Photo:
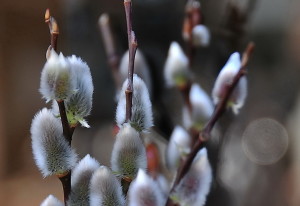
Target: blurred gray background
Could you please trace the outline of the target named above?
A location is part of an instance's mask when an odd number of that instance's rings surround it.
[[[300,100],[299,95],[300,75],[300,0],[202,0],[201,5],[206,24],[212,31],[212,42],[208,48],[197,50],[194,68],[195,79],[210,94],[216,75],[233,51],[242,51],[250,40],[256,42],[256,50],[249,66],[249,93],[246,104],[237,117],[228,113],[220,122],[221,136],[224,140],[218,150],[219,160],[214,159],[216,180],[213,186],[214,191],[209,198],[208,205],[217,205],[258,206],[268,205],[277,206],[296,206],[300,205],[300,153]],[[49,32],[44,20],[45,9],[50,8],[52,15],[57,19],[60,29],[58,44],[58,50],[67,55],[75,54],[82,57],[90,66],[95,87],[93,112],[89,119],[92,129],[79,129],[75,131],[74,144],[80,156],[90,153],[99,159],[100,163],[108,165],[113,139],[112,131],[115,112],[115,88],[104,50],[100,32],[97,26],[98,17],[104,12],[110,13],[119,55],[126,51],[127,41],[123,4],[121,0],[50,0],[43,1],[33,0],[22,1],[14,0],[0,0],[0,205],[39,205],[48,194],[53,194],[62,199],[61,183],[55,178],[42,179],[32,159],[29,129],[34,114],[45,105],[38,91],[41,70],[45,62],[45,53],[49,43]],[[136,33],[140,48],[144,53],[151,68],[151,73],[155,84],[153,97],[155,124],[162,138],[167,138],[175,124],[180,123],[180,114],[172,102],[177,99],[180,107],[181,99],[177,91],[164,88],[163,83],[162,71],[170,42],[176,40],[182,44],[181,31],[185,0],[133,0],[133,27]],[[262,118],[268,118],[263,130],[255,128],[249,140],[245,132],[252,122]],[[270,148],[276,151],[266,161],[262,161],[259,151]],[[261,148],[254,147],[250,148],[249,144],[267,145]],[[279,148],[287,143],[287,148],[282,149],[282,153],[278,154]],[[263,133],[269,130],[275,132]]]

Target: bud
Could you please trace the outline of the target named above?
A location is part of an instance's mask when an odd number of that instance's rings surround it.
[[[51,16],[50,19],[50,23],[51,25],[50,30],[51,34],[59,34],[59,28],[57,22],[54,18],[54,17]]]
[[[153,126],[152,107],[152,106],[147,88],[143,80],[136,75],[134,75],[133,78],[133,87],[132,110],[132,115],[130,123],[136,130],[141,131],[145,131],[149,129],[149,128]],[[120,97],[117,108],[116,115],[116,123],[117,121],[119,127],[121,127],[124,123],[126,119],[126,97],[125,92],[127,88],[127,84],[128,80],[126,80],[123,85],[121,92]]]
[[[131,184],[128,192],[129,194],[129,206],[149,206],[147,205],[156,206],[161,206],[165,204],[166,200],[159,188],[159,187],[155,181],[151,178],[141,169],[139,169],[138,174],[136,178]]]
[[[167,155],[166,159],[168,167],[171,170],[176,170],[179,165],[181,158],[190,152],[191,142],[191,138],[187,132],[186,130],[179,126],[176,126],[173,131],[171,135],[169,143],[167,149]]]
[[[188,81],[190,78],[190,73],[188,69],[188,59],[184,53],[180,46],[177,42],[172,42],[170,46],[167,59],[164,68],[164,75],[166,82],[169,87],[176,86],[181,87],[185,85]]]
[[[31,129],[32,146],[34,158],[37,166],[42,173],[44,177],[52,175],[63,175],[74,167],[77,161],[77,156],[74,150],[70,146],[64,137],[62,127],[60,120],[55,117],[48,109],[44,108],[37,114],[35,116],[32,122]]]
[[[49,195],[41,204],[40,206],[64,206],[64,204],[55,197],[53,195]]]
[[[134,69],[134,73],[142,79],[145,83],[148,89],[150,94],[151,94],[152,85],[149,67],[142,52],[138,49],[137,49],[135,57]],[[121,77],[121,82],[123,82],[127,79],[128,75],[129,56],[129,52],[127,51],[123,56],[121,60],[119,69]]]
[[[40,90],[39,90],[43,97],[48,102],[51,100],[58,100],[58,101],[67,99],[74,92],[75,88],[75,83],[72,76],[71,69],[70,65],[61,52],[59,56],[52,48],[49,58],[44,66],[43,70],[42,70],[40,86]]]
[[[90,206],[125,206],[125,199],[122,193],[122,190],[121,185],[119,181],[111,172],[107,167],[103,166],[100,167],[100,168],[96,170],[92,177],[90,185]]]
[[[90,69],[86,63],[82,61],[82,59],[73,55],[67,58],[70,64],[75,82],[76,91],[65,102],[66,106],[66,110],[68,119],[70,125],[75,127],[79,121],[83,127],[89,127],[88,123],[83,119],[90,114],[92,107],[92,97],[94,88],[93,85]]]
[[[132,127],[127,123],[122,127],[116,137],[116,140],[113,149],[111,159],[111,166],[113,171],[119,175],[123,177],[128,177],[132,180],[136,175],[139,168],[146,169],[147,165],[146,153],[145,148],[141,139],[138,132]]]
[[[178,200],[181,205],[198,206],[203,206],[205,203],[207,194],[209,193],[212,179],[212,170],[207,157],[207,150],[203,147],[198,153],[190,169],[183,179],[181,180],[179,184],[175,189],[175,194],[172,194],[172,199]]]
[[[93,158],[88,154],[80,161],[72,171],[71,186],[71,191],[67,205],[73,206],[74,205],[89,205],[89,190],[90,180],[93,174],[100,166],[99,162]]]
[[[48,7],[45,12],[45,23],[48,23],[50,20],[51,15],[50,14],[50,10]]]
[[[191,88],[189,95],[190,103],[191,101],[192,112],[188,111],[188,110],[185,106],[183,109],[183,122],[184,126],[188,129],[192,128],[196,130],[196,131],[200,131],[205,123],[211,116],[214,110],[213,104],[210,98],[206,93],[200,86],[200,85],[194,83]]]
[[[193,42],[194,46],[201,47],[199,46],[207,47],[209,45],[210,41],[210,32],[207,27],[201,24],[197,25],[193,28],[192,33]]]
[[[224,96],[225,89],[227,85],[231,84],[234,78],[237,74],[239,71],[241,67],[241,61],[239,53],[236,52],[232,54],[227,62],[220,72],[215,82],[212,94],[214,103],[216,106],[219,102]],[[239,81],[237,85],[229,99],[228,106],[230,106],[235,114],[238,114],[239,110],[244,104],[245,99],[247,95],[247,81],[246,77],[242,77]]]

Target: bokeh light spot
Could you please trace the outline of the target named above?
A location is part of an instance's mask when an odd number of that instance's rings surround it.
[[[286,153],[288,146],[288,135],[286,130],[280,123],[275,120],[268,118],[263,118],[254,121],[249,124],[245,131],[243,135],[242,141],[242,145],[244,152],[249,159],[257,164],[266,165],[274,164],[275,163],[282,158],[282,156]]]

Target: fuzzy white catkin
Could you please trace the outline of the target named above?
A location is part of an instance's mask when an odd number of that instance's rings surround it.
[[[72,75],[71,68],[69,63],[61,52],[59,56],[53,49],[50,52],[50,56],[43,68],[41,75],[40,88],[39,90],[43,97],[48,102],[51,100],[62,100],[66,99],[74,92],[75,88],[75,84],[74,79]]]
[[[80,161],[72,171],[71,187],[71,191],[67,204],[69,206],[76,206],[89,205],[90,200],[89,196],[90,190],[89,191],[90,180],[93,174],[100,166],[100,165],[97,160],[93,158],[88,154]]]
[[[207,119],[208,117],[209,119],[212,114],[214,109],[213,104],[210,98],[205,91],[201,88],[199,84],[194,83],[191,88],[189,96],[193,108],[193,112],[195,113],[199,113],[199,117],[200,115]]]
[[[212,102],[210,98],[205,91],[201,88],[199,84],[194,83],[191,88],[189,95],[190,103],[191,101],[192,111],[192,115],[185,106],[183,109],[183,124],[185,128],[189,129],[193,126],[200,130],[203,128],[198,128],[200,124],[200,126],[204,124],[211,116],[214,110],[214,107]]]
[[[190,74],[188,68],[188,59],[180,46],[177,42],[172,42],[170,46],[167,59],[164,68],[164,75],[166,82],[167,86],[171,87],[177,85],[175,86],[180,86],[180,83],[182,83],[182,81],[187,81],[189,78]]]
[[[111,159],[111,166],[113,171],[122,176],[127,176],[131,178],[135,177],[139,169],[146,169],[147,167],[146,151],[143,143],[138,132],[134,128],[129,125],[131,124],[125,123],[120,129],[118,134],[117,134],[115,143],[113,149]]]
[[[134,69],[134,73],[138,75],[145,83],[147,87],[150,94],[151,94],[152,89],[152,85],[149,67],[141,50],[137,49],[135,57]],[[123,56],[120,63],[119,69],[121,78],[121,82],[124,82],[128,77],[128,73],[129,57],[129,53],[127,50]]]
[[[70,57],[66,57],[69,63],[72,71],[75,84],[75,89],[71,96],[67,99],[65,101],[66,110],[69,123],[72,126],[76,126],[78,122],[83,126],[88,128],[90,127],[84,118],[90,114],[92,107],[92,101],[93,91],[94,89],[90,69],[86,63],[82,61],[82,59],[73,55]],[[59,109],[57,103],[54,101],[52,105],[52,110],[55,115],[59,116]]]
[[[36,114],[32,122],[31,129],[32,146],[33,152],[34,157],[36,164],[44,177],[52,175],[60,175],[72,169],[76,164],[77,160],[77,156],[74,150],[70,146],[63,136],[63,132],[62,127],[60,120],[55,117],[49,109],[43,108],[40,112]]]
[[[90,185],[90,206],[125,206],[125,199],[122,192],[122,188],[120,182],[111,172],[107,167],[103,166],[102,166],[96,170],[92,177]]]
[[[91,74],[90,69],[86,63],[80,58],[73,55],[70,57],[66,57],[71,67],[71,71],[72,71],[76,89],[74,93],[65,101],[68,119],[71,125],[76,125],[78,121],[83,125],[81,126],[89,127],[88,123],[83,119],[90,114],[92,107],[92,98],[94,89]]]
[[[236,52],[232,54],[227,62],[220,72],[216,80],[212,93],[213,100],[216,105],[218,104],[220,100],[224,95],[224,90],[227,84],[230,84],[233,80],[236,74],[238,73],[241,66],[241,61],[240,56],[238,52]],[[238,114],[239,110],[244,104],[247,94],[247,80],[245,76],[240,79],[229,100],[229,103],[232,109],[235,114]]]
[[[52,195],[50,195],[39,205],[42,206],[64,206],[64,204],[62,202]]]
[[[163,195],[163,194],[158,185],[153,179],[146,174],[144,170],[140,169],[136,178],[131,184],[128,192],[129,194],[129,206],[150,206],[148,205],[155,206],[161,206],[165,204],[166,200],[166,199]]]
[[[189,171],[176,188],[175,190],[175,194],[179,201],[181,205],[198,206],[203,206],[206,201],[206,197],[210,190],[212,179],[212,170],[209,162],[207,156],[207,152],[206,148],[202,148],[198,153]]]
[[[171,135],[169,143],[167,149],[166,157],[167,163],[168,168],[173,171],[176,170],[179,164],[181,156],[190,152],[191,142],[191,138],[187,131],[183,128],[180,126],[176,126],[173,131]]]
[[[193,28],[192,32],[193,44],[196,46],[200,46],[207,47],[209,45],[210,41],[210,32],[208,28],[204,25],[200,24],[202,25],[197,25]]]
[[[132,107],[132,111],[131,124],[139,131],[145,131],[149,129],[149,128],[153,126],[152,106],[147,88],[145,84],[141,78],[140,78],[135,74],[134,73],[133,80],[133,90]],[[126,119],[126,97],[125,92],[127,88],[127,84],[128,80],[126,80],[123,85],[117,107],[116,114],[116,122],[120,128],[125,121]]]

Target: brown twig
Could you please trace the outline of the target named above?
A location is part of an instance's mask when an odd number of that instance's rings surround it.
[[[131,179],[129,180],[125,179],[127,178],[122,178],[121,180],[122,190],[123,194],[127,194],[132,180]]]
[[[189,66],[191,67],[195,53],[195,48],[193,44],[192,32],[194,27],[197,25],[202,23],[202,15],[199,2],[195,0],[188,0],[186,4],[184,21],[183,22],[183,33],[186,44],[186,49],[187,55],[189,59]]]
[[[65,137],[69,144],[70,146],[71,144],[72,138],[72,134],[67,117],[66,112],[64,101],[60,100],[62,101],[57,101],[57,102],[59,109],[62,125],[63,129],[63,133]]]
[[[107,60],[112,72],[116,88],[118,90],[121,86],[119,71],[119,63],[120,59],[118,54],[116,50],[115,43],[111,29],[110,23],[110,19],[108,14],[104,13],[99,17],[98,24],[99,28],[101,32],[105,50],[107,56]]]
[[[48,24],[50,33],[51,48],[55,50],[57,53],[57,43],[59,32],[59,28],[57,23],[55,19],[51,16],[50,11],[48,8],[45,13],[45,22]],[[57,102],[59,109],[62,124],[63,130],[63,134],[65,138],[71,147],[72,136],[74,131],[74,128],[71,129],[67,118],[65,106],[63,99],[59,101],[57,101]],[[71,171],[69,171],[63,175],[58,177],[60,180],[62,184],[64,193],[64,202],[66,206],[71,189]]]
[[[202,22],[202,16],[200,8],[200,4],[198,1],[194,0],[187,0],[185,11],[185,16],[183,26],[183,35],[186,41],[186,54],[189,60],[189,64],[190,70],[192,64],[194,55],[195,53],[195,49],[193,45],[192,32],[192,31],[194,27]],[[189,95],[192,84],[191,80],[188,80],[188,82],[178,88],[181,93],[183,97],[184,102],[187,107],[190,114],[191,116],[192,114],[192,104],[191,104]]]
[[[70,171],[65,174],[66,175],[60,176],[58,177],[62,184],[64,195],[64,202],[66,206],[67,204],[68,198],[71,191],[71,171]]]
[[[126,122],[130,121],[131,120],[132,112],[132,105],[133,85],[133,78],[134,68],[135,56],[137,48],[137,41],[134,33],[132,29],[132,4],[131,0],[124,0],[124,6],[126,15],[127,31],[128,38],[129,56],[128,75],[128,83],[127,88],[125,92],[126,98]]]
[[[47,23],[49,27],[50,37],[51,44],[51,48],[53,48],[56,52],[57,50],[57,43],[59,32],[59,28],[57,23],[55,19],[51,16],[50,11],[49,9],[46,9],[45,16],[45,23]]]
[[[132,114],[132,106],[133,86],[133,78],[134,70],[135,56],[137,48],[137,41],[134,33],[132,29],[132,4],[131,0],[124,0],[124,6],[126,17],[127,31],[128,39],[129,55],[128,76],[128,82],[127,87],[125,92],[126,98],[126,122],[130,122]],[[121,182],[123,189],[123,193],[126,195],[132,180],[129,178],[123,177],[121,181]]]
[[[227,104],[230,97],[233,91],[237,85],[239,81],[246,73],[246,66],[248,65],[249,59],[252,54],[254,50],[254,43],[250,42],[252,43],[249,43],[243,55],[241,67],[239,71],[233,79],[231,83],[227,85],[225,89],[224,96],[216,107],[214,112],[211,118],[207,123],[202,131],[200,132],[198,141],[196,143],[193,147],[192,151],[191,152],[187,157],[185,161],[183,162],[179,168],[174,182],[170,193],[174,192],[175,189],[185,175],[189,170],[195,157],[200,149],[204,146],[204,143],[208,141],[211,131],[217,122],[226,110]],[[172,201],[169,196],[169,198],[166,204],[167,206],[171,206],[178,205]]]

